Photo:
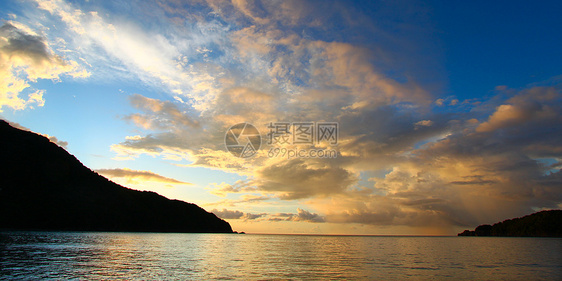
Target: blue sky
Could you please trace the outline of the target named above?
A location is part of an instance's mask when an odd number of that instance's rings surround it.
[[[90,168],[129,188],[156,191],[168,197],[195,203],[231,222],[234,229],[249,232],[355,234],[454,234],[463,229],[536,211],[561,207],[561,111],[562,20],[558,15],[562,5],[557,1],[544,1],[539,4],[529,1],[352,1],[251,1],[241,0],[157,1],[52,1],[6,1],[0,4],[1,30],[0,117],[16,125],[51,137]],[[244,122],[254,124],[265,138],[269,122],[338,122],[339,142],[335,148],[323,143],[312,146],[286,145],[284,149],[337,149],[338,158],[302,158],[268,157],[272,145],[264,145],[253,158],[241,158],[226,151],[223,137],[230,126]]]

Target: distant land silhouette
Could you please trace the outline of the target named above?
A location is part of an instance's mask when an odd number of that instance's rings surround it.
[[[85,166],[65,150],[40,135],[12,127],[6,122],[0,119],[0,229],[17,230],[105,231],[175,232],[233,233],[230,224],[196,205],[177,200],[171,200],[153,192],[132,190],[117,184],[94,172]]]
[[[458,236],[479,236],[530,237],[562,237],[562,210],[551,210],[539,212],[519,218],[510,219],[491,225],[479,225],[474,231],[466,230],[463,232],[458,234]]]

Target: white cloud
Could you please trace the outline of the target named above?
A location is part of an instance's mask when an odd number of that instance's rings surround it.
[[[223,70],[219,65],[206,63],[200,60],[205,57],[207,52],[202,53],[197,50],[204,50],[208,44],[214,44],[216,40],[223,40],[222,27],[215,22],[198,23],[190,27],[192,30],[170,25],[168,31],[146,29],[139,23],[124,19],[116,20],[96,11],[83,11],[79,6],[62,1],[55,0],[51,1],[37,1],[39,8],[56,16],[69,28],[61,31],[53,30],[53,36],[67,38],[73,50],[81,50],[81,58],[98,69],[97,76],[104,72],[109,72],[108,78],[116,74],[122,76],[133,74],[148,84],[158,88],[165,86],[167,90],[182,97],[190,99],[191,106],[202,111],[207,110],[219,92],[217,88],[220,84],[217,79],[221,77]],[[189,61],[194,58],[194,62]]]
[[[60,80],[60,75],[67,75],[75,77],[86,77],[90,74],[79,67],[77,63],[71,60],[67,61],[53,52],[50,47],[45,38],[38,35],[28,27],[22,24],[13,21],[4,24],[0,28],[0,75],[2,78],[0,81],[0,113],[5,106],[17,110],[22,110],[27,108],[40,107],[44,106],[45,102],[43,95],[45,91],[32,88],[31,83],[37,82],[38,79],[50,79],[55,81]]]

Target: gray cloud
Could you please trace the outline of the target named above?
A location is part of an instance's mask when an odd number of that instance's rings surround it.
[[[241,219],[245,221],[249,221],[258,219],[267,215],[266,213],[255,214],[251,213],[246,213],[236,210],[231,210],[223,209],[222,211],[216,210],[218,209],[213,209],[211,212],[223,219]]]
[[[186,110],[181,111],[177,104],[169,101],[162,101],[155,99],[148,98],[138,94],[134,94],[129,97],[130,102],[132,106],[145,112],[145,114],[133,114],[126,117],[126,119],[132,121],[139,126],[149,129],[168,129],[173,128],[177,130],[181,130],[187,127],[199,127],[199,122],[191,117],[190,116],[190,112]]]
[[[240,211],[233,211],[225,209],[222,209],[222,211],[216,210],[218,209],[213,209],[211,212],[218,216],[219,218],[226,219],[239,219],[243,217],[244,215],[244,213]]]
[[[326,221],[333,223],[355,223],[367,225],[387,226],[392,225],[402,225],[422,227],[444,227],[453,225],[458,226],[465,226],[474,224],[478,221],[470,213],[466,213],[462,207],[462,203],[456,197],[440,198],[445,193],[431,194],[419,193],[402,194],[386,196],[367,194],[360,195],[358,194],[352,195],[348,194],[344,197],[337,198],[341,205],[339,206],[322,206],[327,214]],[[461,205],[458,209],[454,207]]]
[[[59,79],[61,74],[67,74],[74,77],[86,77],[90,75],[85,71],[78,71],[78,64],[73,61],[66,61],[51,51],[44,37],[33,34],[30,29],[18,23],[13,22],[13,24],[8,22],[0,26],[0,56],[1,60],[0,67],[0,76],[3,77],[0,82],[0,113],[3,107],[9,107],[15,110],[20,110],[36,106],[40,107],[44,105],[45,101],[43,97],[44,90],[33,89],[30,84],[40,79]],[[14,26],[19,25],[21,28]]]
[[[67,149],[68,143],[69,142],[59,140],[54,136],[47,136],[51,142],[52,142],[66,149]]]
[[[297,210],[297,214],[294,214],[288,218],[288,220],[295,221],[316,222],[325,222],[325,218],[316,213],[312,213],[308,211],[298,208]]]
[[[280,194],[280,198],[288,200],[304,198],[316,196],[324,196],[344,192],[349,186],[357,181],[356,177],[351,173],[345,169],[334,167],[315,167],[306,163],[301,159],[296,159],[265,167],[257,172],[258,178],[254,183],[260,189],[267,192],[275,192]]]
[[[245,212],[243,219],[246,220],[254,220],[262,217],[266,215],[265,213],[258,214],[246,213]]]
[[[2,52],[8,55],[24,56],[32,59],[34,64],[40,65],[44,62],[50,62],[53,60],[60,60],[59,58],[51,56],[51,55],[45,42],[45,39],[39,36],[27,34],[21,31],[10,23],[6,23],[0,27],[0,36],[7,39],[7,44],[3,45],[0,49]]]

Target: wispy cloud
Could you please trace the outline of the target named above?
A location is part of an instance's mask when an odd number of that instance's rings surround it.
[[[50,31],[53,36],[67,39],[68,48],[81,49],[80,58],[98,70],[95,74],[100,75],[104,79],[114,79],[114,76],[127,77],[133,75],[155,88],[165,87],[169,91],[182,98],[190,100],[191,105],[199,110],[205,110],[218,93],[216,87],[220,84],[219,79],[224,71],[219,65],[205,62],[205,58],[211,50],[206,46],[219,43],[223,36],[219,33],[226,28],[215,22],[194,22],[190,27],[171,25],[167,22],[167,30],[163,30],[156,27],[148,30],[141,22],[137,22],[124,18],[117,19],[107,17],[107,14],[83,9],[77,4],[73,4],[60,0],[51,1],[37,1],[37,7],[47,12],[57,19],[50,24],[57,26],[66,25],[66,29]],[[152,4],[147,4],[147,9],[151,9]],[[158,10],[156,5],[152,11]]]
[[[133,183],[133,184],[147,181],[163,183],[167,184],[171,184],[190,185],[191,183],[181,181],[171,178],[165,177],[150,171],[145,171],[133,170],[126,168],[118,168],[114,169],[98,169],[94,171],[100,174],[112,178],[123,178],[129,183]]]
[[[240,199],[223,199],[216,202],[203,204],[206,206],[222,206],[233,207],[242,204],[242,205],[255,204],[259,203],[262,204],[266,201],[273,199],[273,198],[267,196],[257,195],[247,194],[245,194],[241,196],[240,195]]]
[[[145,114],[133,114],[124,118],[135,123],[135,125],[142,127],[145,129],[165,129],[174,128],[178,130],[185,130],[190,127],[198,127],[199,125],[198,121],[193,119],[186,110],[181,110],[178,105],[168,101],[162,101],[145,97],[141,95],[136,94],[129,97],[132,106],[147,113]]]

